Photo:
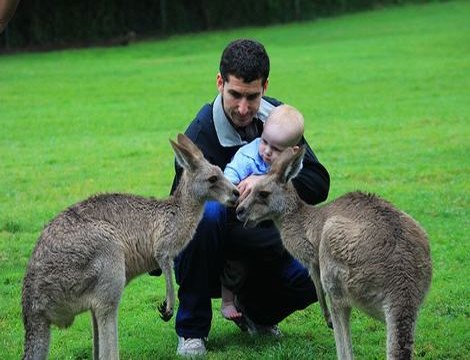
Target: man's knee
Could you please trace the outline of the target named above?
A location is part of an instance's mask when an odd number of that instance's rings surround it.
[[[299,309],[303,308],[316,301],[317,301],[316,292],[315,287],[307,269],[297,260],[293,258],[286,262],[282,272],[282,280],[289,292],[293,302],[296,303]]]
[[[226,209],[220,204],[214,201],[206,202],[203,216],[198,226],[194,236],[187,246],[175,259],[174,265],[177,283],[181,283],[182,278],[188,273],[195,271],[202,273],[215,270],[216,265],[221,259],[221,248],[220,244],[224,236],[225,227],[224,223],[225,219],[225,213]]]
[[[223,226],[226,220],[226,209],[223,205],[218,202],[214,201],[207,201],[205,205],[204,210],[203,217],[201,221],[210,225]]]

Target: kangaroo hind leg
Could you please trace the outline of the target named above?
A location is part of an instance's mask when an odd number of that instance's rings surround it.
[[[47,359],[50,341],[50,322],[42,316],[30,315],[24,318],[25,326],[25,341],[23,359],[26,360],[43,360]]]
[[[99,280],[99,284],[94,290],[93,295],[92,308],[91,306],[93,326],[93,338],[96,343],[94,343],[94,357],[98,352],[98,359],[119,360],[118,335],[118,328],[117,324],[118,308],[125,285],[125,272],[123,267],[116,266],[120,263],[116,259],[114,268],[108,269]]]
[[[94,344],[94,355],[95,359],[119,360],[118,339],[117,317],[118,309],[116,305],[115,307],[106,309],[98,309],[93,311],[95,319],[97,331],[94,328],[94,341],[98,340],[98,345]],[[98,357],[96,358],[97,353],[98,351]]]
[[[401,307],[386,311],[385,315],[387,331],[387,360],[404,360],[411,359],[414,340],[414,334],[416,323],[418,309],[412,306],[401,306]]]
[[[351,338],[350,323],[351,307],[342,303],[341,301],[338,301],[330,297],[331,309],[331,317],[333,325],[334,334],[337,354],[337,358],[343,360],[352,360],[353,358],[352,342]]]

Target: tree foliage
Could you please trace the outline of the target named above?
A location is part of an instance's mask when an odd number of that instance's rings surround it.
[[[295,21],[310,20],[316,17],[386,5],[406,2],[410,0],[230,0],[222,1],[206,0],[138,0],[83,0],[79,1],[67,0],[21,0],[17,12],[4,33],[0,35],[0,48],[87,46],[103,42],[124,44],[135,36],[146,37],[165,36],[171,34],[204,31],[208,30],[230,28],[249,25],[254,26]]]

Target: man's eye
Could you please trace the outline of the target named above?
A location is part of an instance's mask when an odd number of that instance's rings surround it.
[[[247,100],[250,101],[256,100],[257,99],[259,95],[257,94],[254,94],[247,96]]]
[[[218,177],[214,175],[215,176],[211,176],[208,180],[211,184],[214,184],[216,181],[217,183]]]

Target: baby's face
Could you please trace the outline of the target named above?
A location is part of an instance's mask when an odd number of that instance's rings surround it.
[[[286,136],[285,131],[282,131],[282,127],[278,126],[274,123],[270,123],[268,122],[264,128],[261,138],[260,144],[258,150],[260,155],[267,164],[271,165],[274,161],[280,154],[284,150],[288,147],[292,146],[290,142],[293,141]]]

